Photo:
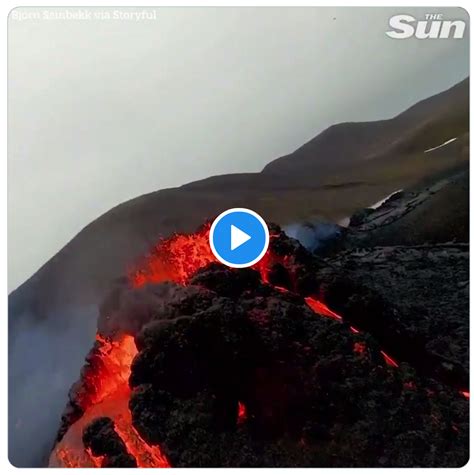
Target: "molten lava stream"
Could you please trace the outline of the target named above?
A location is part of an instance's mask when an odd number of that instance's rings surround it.
[[[306,304],[316,313],[326,316],[340,322],[342,321],[342,317],[331,310],[321,301],[316,299],[312,297],[306,297],[305,300]]]
[[[129,274],[129,278],[133,287],[139,287],[149,283],[157,283],[167,281],[172,281],[179,284],[184,285],[188,282],[189,278],[197,272],[197,270],[212,262],[218,262],[209,247],[209,239],[210,223],[208,223],[194,234],[176,234],[168,239],[159,241],[148,255],[144,257],[143,261],[138,269],[133,269]]]
[[[315,313],[326,316],[340,322],[344,321],[342,317],[330,309],[322,302],[312,297],[306,297],[305,301],[307,304]],[[390,356],[384,351],[379,351],[388,365],[393,367],[397,367],[399,366],[395,359]],[[357,334],[361,331],[353,326],[349,326],[352,333]]]
[[[238,424],[242,424],[246,421],[247,417],[247,409],[245,405],[241,402],[239,400],[238,405],[238,413],[237,422]]]
[[[82,437],[84,428],[96,418],[105,416],[110,418],[114,421],[115,429],[125,444],[129,453],[136,459],[138,467],[170,467],[168,462],[158,446],[151,446],[144,441],[133,427],[128,405],[131,391],[128,385],[132,361],[137,352],[133,337],[126,335],[116,341],[111,342],[98,335],[97,339],[101,346],[99,352],[100,361],[95,360],[95,364],[85,373],[84,387],[94,389],[79,396],[79,403],[84,411],[83,417],[73,423],[61,441],[57,444],[50,457],[49,466],[54,467],[100,467],[104,457],[95,457],[83,446]]]
[[[381,351],[381,353],[386,362],[389,366],[395,367],[399,367],[399,364],[391,357],[385,352],[383,351]]]

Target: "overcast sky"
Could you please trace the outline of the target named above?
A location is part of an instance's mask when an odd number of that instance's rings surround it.
[[[289,153],[333,123],[389,118],[421,99],[448,88],[468,75],[468,37],[461,40],[394,40],[385,35],[391,15],[408,12],[421,20],[425,13],[444,13],[446,19],[468,19],[461,9],[361,8],[357,9],[171,8],[155,9],[154,19],[69,20],[51,19],[52,8],[46,10],[50,19],[39,18],[44,10],[15,9],[9,20],[9,230],[9,287],[11,291],[31,275],[92,220],[119,203],[148,192],[223,173],[257,171],[274,158]],[[114,9],[88,9],[92,13],[108,11],[113,18]],[[28,13],[31,18],[19,20]]]

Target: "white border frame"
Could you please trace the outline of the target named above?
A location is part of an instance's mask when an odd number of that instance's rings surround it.
[[[362,6],[369,7],[400,7],[400,9],[414,7],[445,7],[462,7],[469,15],[471,4],[466,0],[461,0],[449,5],[449,1],[431,0],[433,1],[420,0],[411,5],[406,1],[393,0],[389,1],[385,0],[347,1],[335,3],[311,0],[297,0],[293,2],[278,0],[233,1],[229,0],[211,1],[190,0],[183,2],[141,0],[139,5],[131,5],[131,1],[115,0],[117,1],[104,0],[97,2],[84,0],[66,1],[49,0],[45,1],[30,0],[25,4],[18,3],[12,0],[5,0],[1,3],[3,25],[7,26],[7,16],[12,9],[19,6],[44,7],[163,7],[234,6],[313,7],[317,6],[336,7]],[[3,388],[0,394],[0,413],[1,417],[0,440],[0,467],[1,473],[10,473],[16,470],[32,471],[37,469],[17,469],[11,465],[8,459],[7,445],[8,441],[7,383],[8,361],[8,333],[7,328],[8,302],[7,293],[2,293],[3,324],[0,369],[3,380]],[[2,104],[4,140],[2,141],[3,149],[3,172],[0,176],[3,201],[1,209],[3,230],[2,237],[2,269],[1,282],[4,289],[8,289],[7,270],[7,235],[6,231],[7,221],[7,143],[6,138],[7,118],[7,33],[6,27],[2,37],[4,43],[1,49],[3,72],[2,78],[3,84]],[[306,470],[318,475],[333,474],[352,474],[356,472],[362,473],[369,469],[361,468],[350,469],[342,468],[329,469],[325,468],[308,468]],[[474,187],[470,186],[470,235],[473,236],[474,228],[473,222],[474,208]],[[468,463],[460,469],[452,468],[438,470],[452,474],[473,469],[473,463],[471,458]],[[470,408],[470,454],[473,455],[473,408],[471,403]],[[371,469],[393,474],[404,469]],[[136,474],[136,469],[119,469],[121,474]],[[186,474],[190,475],[197,474],[200,469],[172,469],[176,470],[186,470]],[[420,468],[415,470],[419,473],[431,473],[432,469]],[[252,474],[264,469],[245,469],[245,474]],[[474,99],[471,93],[470,98],[470,113],[472,118]],[[228,469],[215,469],[214,473],[228,474]],[[52,470],[57,474],[69,469],[43,469],[48,472]],[[473,342],[473,325],[470,324],[470,342]],[[470,316],[474,307],[474,300],[470,297]],[[470,367],[473,368],[473,351],[470,355]],[[470,271],[470,278],[472,282],[474,273],[472,265]],[[470,63],[472,66],[472,48],[470,48]],[[88,469],[75,469],[82,473]],[[295,469],[270,469],[288,471]],[[240,471],[244,469],[229,469],[235,471]]]

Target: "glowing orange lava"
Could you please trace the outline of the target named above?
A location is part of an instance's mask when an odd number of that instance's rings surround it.
[[[157,283],[167,281],[172,281],[182,285],[185,285],[191,276],[195,274],[197,270],[212,262],[218,262],[209,247],[209,237],[210,225],[206,224],[194,234],[175,234],[171,238],[158,242],[147,256],[143,260],[142,264],[139,268],[132,271],[129,274],[131,282],[134,287],[139,287],[147,283]]]
[[[381,351],[381,353],[385,360],[388,365],[394,367],[398,367],[399,365],[396,361],[385,352],[383,351]]]
[[[110,417],[114,422],[116,431],[125,444],[129,453],[136,459],[138,467],[170,467],[168,462],[158,446],[150,446],[143,440],[133,427],[128,404],[131,392],[128,383],[132,361],[137,352],[133,337],[126,335],[115,341],[111,341],[97,335],[98,347],[91,358],[82,375],[82,386],[78,394],[77,401],[84,412],[83,416],[71,425],[64,437],[55,447],[50,457],[49,466],[56,467],[100,467],[105,457],[94,457],[89,450],[85,450],[82,440],[83,429],[91,422],[98,417]]]
[[[365,343],[361,342],[355,342],[354,345],[353,350],[354,348],[354,352],[360,355],[364,355],[366,352],[366,347]]]
[[[338,321],[342,321],[342,317],[331,310],[322,302],[312,297],[306,297],[305,300],[306,304],[316,313],[326,316]]]
[[[97,350],[91,357],[88,365],[84,368],[82,376],[83,389],[77,394],[77,401],[81,408],[85,411],[91,406],[99,403],[124,386],[128,387],[128,380],[130,376],[131,368],[131,363],[137,352],[133,336],[124,335],[117,340],[113,341],[107,339],[98,334],[96,336],[97,346]]]
[[[237,423],[240,424],[244,423],[246,421],[247,417],[247,411],[246,407],[243,403],[239,401],[238,404],[238,416]]]

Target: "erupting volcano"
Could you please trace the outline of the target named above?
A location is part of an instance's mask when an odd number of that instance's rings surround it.
[[[371,318],[347,319],[328,306],[326,296],[333,302],[335,290],[317,280],[318,263],[312,255],[277,226],[271,226],[270,248],[254,269],[229,269],[216,262],[208,243],[210,224],[205,224],[192,235],[175,235],[159,242],[128,276],[111,291],[100,308],[97,337],[79,379],[70,392],[70,398],[49,462],[50,466],[70,467],[295,466],[378,466],[457,465],[461,443],[467,436],[467,400],[458,393],[466,388],[433,378],[433,374],[419,374],[408,361],[402,361],[380,342]]]

